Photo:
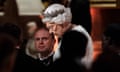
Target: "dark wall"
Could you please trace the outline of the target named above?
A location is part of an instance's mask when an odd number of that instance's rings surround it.
[[[38,16],[20,16],[18,17],[18,21],[17,23],[14,19],[14,17],[10,17],[10,20],[9,18],[7,19],[6,20],[4,16],[0,16],[0,24],[7,22],[10,22],[19,24],[19,25],[21,28],[23,32],[24,37],[27,38],[28,37],[27,34],[27,28],[26,24],[30,21],[34,21],[38,23],[39,25],[37,26],[41,26],[41,24],[40,17]]]
[[[22,28],[23,34],[24,36],[23,37],[27,38],[27,31],[26,26],[27,22],[31,21],[35,21],[39,24],[41,24],[40,18],[38,14],[38,16],[34,15],[33,15],[19,16],[18,12],[18,8],[16,2],[16,0],[7,0],[5,1],[4,10],[1,12],[4,12],[4,15],[2,16],[0,16],[0,24],[7,22],[9,22],[17,24]]]
[[[35,21],[37,24],[37,26],[41,26],[41,24],[42,24],[39,16],[34,16],[36,15],[32,16],[20,16],[19,19],[19,23],[21,27],[23,30],[24,36],[27,37],[28,37],[27,28],[26,24],[30,21]]]
[[[118,8],[91,8],[92,22],[92,28],[93,26],[92,31],[92,36],[94,40],[101,40],[102,36],[102,34],[107,25],[113,23],[120,23],[120,9]]]

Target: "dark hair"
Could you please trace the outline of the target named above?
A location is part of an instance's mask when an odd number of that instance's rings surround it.
[[[119,39],[120,35],[120,24],[116,23],[112,23],[114,24],[109,24],[106,29],[105,28],[104,35],[105,37],[109,37],[110,39],[110,43],[115,43],[113,44],[119,45],[120,43],[120,37]]]
[[[3,23],[5,24],[1,24],[0,27],[0,33],[4,33],[8,34],[12,36],[18,40],[21,38],[21,33],[22,35],[21,29],[17,24],[9,23]]]
[[[3,23],[5,24],[1,24],[0,27],[0,34],[7,34],[11,36],[15,39],[16,39],[17,45],[21,45],[22,41],[22,31],[20,27],[16,24],[12,23]]]

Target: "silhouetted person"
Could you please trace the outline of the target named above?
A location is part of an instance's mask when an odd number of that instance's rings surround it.
[[[120,37],[119,39],[120,35],[120,24],[115,23],[113,24],[109,24],[106,28],[103,34],[102,47],[102,52],[98,57],[93,64],[92,71],[95,72],[120,72]]]
[[[12,72],[12,71],[14,67],[14,63],[16,59],[17,52],[18,52],[21,40],[21,30],[17,25],[10,23],[4,23],[6,24],[1,24],[0,27],[0,72]]]

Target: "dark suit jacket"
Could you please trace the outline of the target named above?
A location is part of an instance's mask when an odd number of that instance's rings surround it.
[[[13,71],[14,72],[48,72],[50,67],[51,67],[52,64],[51,64],[48,66],[47,66],[40,62],[40,60],[36,59],[33,58],[27,55],[26,55],[24,51],[20,51],[18,55],[17,56],[15,64]]]
[[[93,64],[92,68],[92,72],[120,72],[120,55],[117,54],[112,52],[113,53],[109,52],[106,52],[108,53],[104,52],[98,56],[97,60],[95,60],[95,62]]]

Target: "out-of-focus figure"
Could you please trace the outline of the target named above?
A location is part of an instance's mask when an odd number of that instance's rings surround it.
[[[13,68],[14,68],[14,64],[16,59],[16,56],[20,46],[21,40],[21,30],[17,25],[10,23],[4,23],[6,24],[1,24],[0,27],[0,72],[12,72]]]
[[[120,35],[120,24],[114,23],[113,24],[109,24],[106,28],[103,34],[102,45],[102,52],[95,61],[94,63],[93,61],[92,71],[95,72],[120,72],[120,37],[119,39]]]

